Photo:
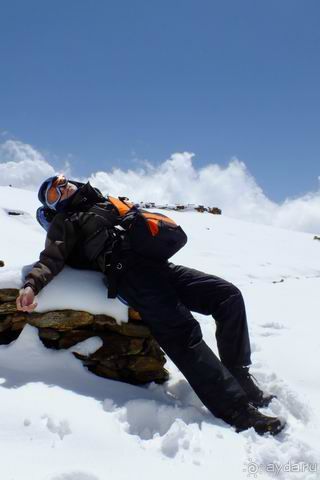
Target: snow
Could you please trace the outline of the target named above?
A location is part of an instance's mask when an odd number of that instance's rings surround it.
[[[189,237],[187,246],[172,259],[177,262],[224,277],[241,288],[246,302],[252,348],[252,371],[264,389],[278,396],[264,412],[285,418],[288,426],[276,437],[258,435],[251,429],[236,435],[233,429],[207,411],[177,368],[169,359],[166,365],[171,374],[169,381],[162,385],[134,386],[98,377],[87,371],[71,352],[94,352],[102,341],[95,337],[67,350],[56,351],[45,348],[39,339],[36,327],[26,326],[17,340],[0,348],[1,456],[0,480],[96,480],[137,478],[144,479],[182,478],[186,480],[199,476],[204,479],[258,478],[262,480],[270,478],[315,480],[320,478],[320,449],[319,445],[320,411],[319,367],[320,331],[318,316],[320,305],[320,243],[313,240],[313,235],[251,223],[206,213],[164,211],[182,225]],[[33,218],[38,200],[33,192],[0,187],[0,259],[6,263],[0,270],[0,288],[21,286],[24,271],[37,259],[44,242],[44,233]],[[117,300],[109,300],[99,272],[85,272],[66,268],[40,293],[38,310],[73,308],[116,316],[118,321],[127,321],[127,308]],[[214,320],[210,317],[194,314],[200,323],[205,341],[216,351]],[[13,209],[23,211],[23,215],[11,216],[6,212]]]
[[[69,351],[80,354],[80,355],[89,356],[89,355],[94,353],[100,348],[103,346],[103,342],[101,338],[99,337],[91,337],[69,348]]]

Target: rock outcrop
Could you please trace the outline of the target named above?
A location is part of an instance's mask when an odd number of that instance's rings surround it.
[[[196,211],[201,213],[206,212],[217,215],[221,215],[222,211],[219,207],[205,207],[204,205],[188,204],[158,204],[154,202],[140,202],[139,205],[142,208],[148,209],[149,208],[156,208],[160,210],[165,209],[163,210],[186,211]]]
[[[27,323],[38,328],[40,338],[46,347],[56,349],[67,349],[91,337],[100,337],[103,343],[97,351],[87,356],[77,353],[73,353],[88,369],[97,375],[134,384],[142,384],[152,381],[161,383],[168,379],[168,372],[164,367],[166,360],[163,352],[151,334],[147,326],[140,318],[138,313],[129,308],[129,321],[119,325],[114,318],[104,315],[93,315],[87,312],[71,310],[60,310],[41,313],[26,313],[17,311],[15,301],[19,291],[15,289],[0,289],[0,344],[7,344],[16,339]]]

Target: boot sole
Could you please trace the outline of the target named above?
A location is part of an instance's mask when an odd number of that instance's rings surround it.
[[[278,421],[273,424],[268,425],[267,427],[261,428],[259,430],[259,426],[252,425],[245,428],[243,427],[237,428],[236,426],[236,432],[239,433],[253,427],[256,432],[257,433],[262,436],[269,433],[270,434],[274,436],[278,434],[283,430],[286,425],[286,422],[281,423]]]
[[[249,400],[252,405],[257,408],[261,408],[269,406],[269,405],[274,398],[276,398],[278,397],[274,395],[269,398],[268,398],[264,401],[255,401]]]
[[[258,434],[262,436],[269,433],[274,436],[278,434],[283,430],[286,425],[285,421],[284,423],[279,423],[276,425],[269,425],[267,428],[260,431],[259,430],[255,430]],[[254,426],[253,427],[254,429]]]

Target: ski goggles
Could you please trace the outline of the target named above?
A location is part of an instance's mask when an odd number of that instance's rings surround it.
[[[46,189],[45,196],[46,203],[48,207],[54,209],[58,203],[61,199],[63,193],[63,189],[67,186],[68,182],[68,181],[64,175],[59,175],[55,177],[49,182],[49,183]]]

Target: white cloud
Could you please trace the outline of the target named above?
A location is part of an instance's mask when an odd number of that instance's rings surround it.
[[[274,225],[285,228],[298,230],[320,234],[320,191],[312,193],[309,193],[299,198],[286,200],[281,206],[276,209],[275,217],[272,222]]]
[[[140,169],[123,171],[117,168],[109,172],[96,172],[89,177],[89,182],[101,189],[104,194],[125,195],[134,201],[152,201],[158,203],[196,203],[211,207],[216,206],[222,209],[224,214],[236,218],[292,229],[313,232],[320,232],[320,192],[309,193],[302,197],[295,199],[289,199],[280,204],[272,201],[268,198],[247,169],[244,163],[234,157],[225,168],[213,163],[201,168],[195,168],[192,162],[194,154],[187,152],[174,154],[167,160],[156,167],[146,161]]]
[[[8,140],[1,144],[0,145],[0,185],[4,186],[11,185],[15,187],[28,189],[37,190],[40,183],[46,178],[53,175],[55,172],[53,168],[38,151],[33,148],[32,146],[16,140]]]
[[[194,153],[184,152],[174,154],[157,167],[148,161],[143,161],[135,169],[123,170],[116,167],[110,171],[99,171],[94,173],[87,179],[78,179],[82,181],[88,180],[105,194],[128,196],[132,201],[152,201],[158,203],[193,203],[220,207],[226,216],[292,229],[320,233],[320,191],[308,193],[298,198],[288,199],[282,203],[276,203],[268,198],[247,169],[244,163],[234,157],[225,168],[213,163],[197,169],[193,164]],[[8,140],[0,145],[0,185],[12,184],[17,187],[37,190],[42,181],[55,173],[54,169],[38,151],[31,146],[18,141]],[[64,170],[67,175],[71,175],[70,165],[67,160]],[[71,178],[77,179],[75,175]]]

